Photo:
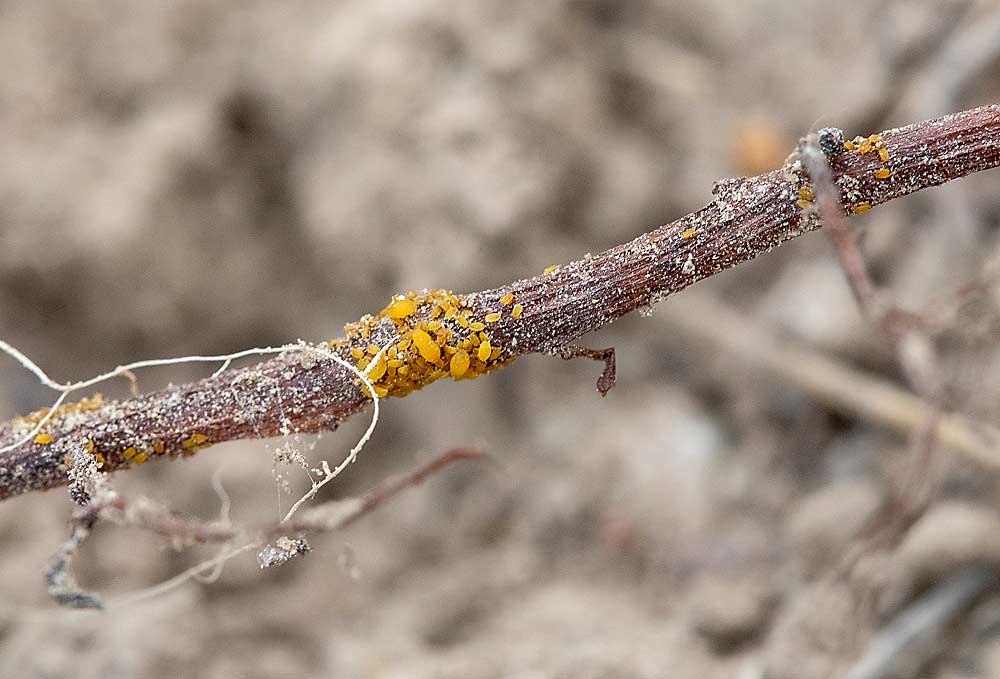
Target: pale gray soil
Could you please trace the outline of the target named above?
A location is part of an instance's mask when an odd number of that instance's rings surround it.
[[[0,333],[60,379],[81,379],[131,360],[336,337],[345,323],[384,306],[392,292],[422,287],[480,290],[613,245],[706,204],[714,180],[777,168],[800,135],[823,124],[841,125],[851,137],[998,100],[1000,89],[1000,16],[991,0],[845,1],[366,0],[265,2],[148,0],[133,3],[0,1]],[[40,573],[65,534],[71,501],[61,490],[0,505],[0,677],[841,677],[870,644],[857,594],[874,580],[883,586],[873,623],[877,631],[971,561],[1000,564],[1000,519],[996,475],[944,451],[935,502],[895,550],[865,559],[846,579],[835,577],[873,513],[905,476],[907,440],[683,329],[676,319],[699,311],[696,295],[681,295],[587,339],[591,345],[618,347],[619,385],[604,401],[594,392],[595,363],[531,357],[477,382],[439,384],[385,407],[383,422],[360,460],[326,497],[350,495],[453,446],[480,446],[500,464],[455,466],[342,533],[316,540],[308,557],[263,573],[250,555],[232,561],[215,584],[191,583],[159,598],[101,615],[64,613],[49,605]],[[903,386],[891,353],[859,315],[826,238],[816,233],[696,288],[786,339]],[[897,202],[859,218],[875,277],[917,309],[969,279],[998,252],[1000,197],[995,171]],[[219,445],[186,462],[152,464],[114,479],[122,493],[151,495],[176,509],[212,519],[220,506],[209,479],[218,468],[238,522],[275,521],[294,498],[277,494],[270,472],[273,442]],[[1000,677],[1000,598],[990,589],[924,641],[895,656],[886,676]],[[1000,410],[998,295],[971,304],[942,338],[941,370],[955,383],[954,401],[967,416],[996,424]],[[111,596],[158,583],[213,552],[179,551],[145,533],[102,526],[76,564],[81,583]],[[52,397],[5,357],[0,362],[0,419],[35,410]],[[311,459],[340,459],[366,425],[363,417],[318,442]],[[143,372],[144,388],[198,378],[204,366]],[[124,396],[126,384],[108,384],[104,395]]]

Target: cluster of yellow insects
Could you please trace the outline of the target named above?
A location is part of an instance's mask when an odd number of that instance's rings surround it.
[[[862,155],[876,151],[883,165],[888,165],[890,157],[889,152],[881,136],[877,134],[873,134],[866,138],[858,137],[850,141],[845,141],[844,146],[847,151],[854,151]],[[887,167],[881,167],[873,172],[875,179],[884,180],[891,178],[891,170]],[[864,212],[871,209],[871,204],[864,202],[854,206],[852,210],[855,214]]]
[[[475,314],[460,298],[445,289],[422,294],[411,292],[394,296],[389,304],[375,316],[369,316],[346,326],[347,340],[335,340],[330,343],[332,348],[346,345],[359,370],[365,371],[378,396],[402,396],[440,378],[471,379],[508,363],[512,357],[503,358],[503,351],[490,336],[489,325],[499,322],[506,314],[515,319],[521,318],[524,307],[515,301],[512,292],[499,298],[499,310],[486,313],[480,321],[475,319]],[[379,327],[390,321],[394,327],[394,341],[384,351],[374,340]]]
[[[887,180],[893,175],[888,166],[890,155],[881,135],[873,134],[866,138],[858,136],[851,140],[843,142],[843,147],[846,151],[855,152],[862,155],[874,152],[878,154],[883,166],[873,171],[874,178],[878,180]],[[805,209],[815,201],[815,195],[809,186],[801,186],[799,190],[799,198],[796,203],[800,208]],[[851,211],[856,215],[870,210],[872,206],[869,202],[861,202],[851,207]]]

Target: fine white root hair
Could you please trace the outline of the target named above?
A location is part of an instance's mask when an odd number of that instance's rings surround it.
[[[61,385],[52,380],[41,368],[15,347],[0,338],[0,349],[15,359],[20,365],[34,374],[42,384],[58,391],[64,389],[66,385]]]
[[[324,357],[329,358],[353,372],[366,387],[373,401],[373,413],[368,428],[344,460],[336,467],[332,469],[326,459],[321,462],[323,477],[318,480],[313,480],[311,488],[291,507],[280,523],[287,523],[301,506],[313,498],[321,488],[338,476],[346,467],[357,459],[358,455],[373,433],[377,425],[379,416],[379,397],[368,375],[382,357],[384,352],[394,343],[390,342],[381,348],[363,372],[325,347],[310,347],[306,345],[291,345],[297,348],[316,351]],[[107,608],[123,606],[158,596],[172,590],[193,579],[202,580],[218,576],[227,561],[247,551],[260,548],[263,542],[253,541],[232,549],[225,550],[213,558],[200,563],[157,585],[118,598],[108,604]],[[213,484],[223,499],[224,514],[228,512],[228,497],[218,484]]]
[[[258,547],[260,543],[248,543],[239,547],[225,551],[213,558],[202,562],[156,585],[128,593],[111,600],[105,604],[105,609],[118,608],[156,597],[173,590],[211,569],[213,570],[220,565],[245,552]]]
[[[211,483],[213,488],[220,500],[220,513],[219,522],[225,525],[231,525],[230,511],[231,507],[231,498],[221,482],[221,466],[212,474]],[[218,560],[211,571],[207,573],[197,572],[193,573],[193,577],[203,584],[212,584],[220,578],[224,570],[227,560]],[[219,551],[219,557],[229,551],[229,545],[223,545]]]
[[[113,370],[83,381],[61,384],[52,379],[35,363],[19,350],[0,338],[0,350],[12,357],[23,367],[35,375],[43,385],[55,391],[60,392],[60,396],[56,399],[45,414],[25,436],[11,444],[0,449],[0,453],[8,452],[25,444],[34,438],[55,414],[57,409],[72,392],[91,387],[116,377],[125,375],[134,383],[135,378],[132,372],[137,369],[160,366],[200,362],[222,362],[222,367],[212,375],[215,376],[226,370],[233,360],[249,356],[258,355],[276,354],[294,350],[301,350],[302,346],[298,344],[291,344],[275,347],[253,348],[225,355],[209,356],[191,356],[160,359],[149,359],[118,366]],[[340,362],[346,365],[345,361],[336,357]]]
[[[381,348],[363,372],[324,345],[316,346],[301,342],[275,347],[253,348],[225,355],[207,356],[192,356],[142,360],[119,366],[112,370],[92,378],[75,382],[60,383],[51,378],[44,370],[17,348],[0,339],[0,350],[38,378],[41,384],[60,394],[28,434],[11,444],[0,449],[0,453],[7,452],[23,445],[34,438],[43,428],[70,394],[119,376],[128,377],[135,391],[136,380],[133,370],[151,367],[200,362],[220,362],[221,366],[213,373],[213,377],[223,373],[235,359],[258,355],[277,354],[289,351],[316,352],[323,358],[332,360],[353,373],[364,386],[373,403],[372,417],[367,429],[342,462],[332,469],[326,460],[321,461],[321,470],[312,471],[323,475],[316,479],[310,474],[311,488],[293,504],[280,523],[287,523],[302,506],[316,496],[319,490],[335,478],[348,466],[353,463],[376,429],[380,411],[379,397],[369,375],[383,357],[391,342]],[[218,579],[227,561],[245,552],[262,547],[262,541],[250,541],[238,547],[224,546],[217,555],[194,566],[157,585],[120,596],[111,602],[109,607],[120,607],[158,596],[177,588],[192,579],[208,582]],[[212,480],[213,486],[221,501],[220,515],[223,522],[229,523],[230,500],[217,475]]]
[[[339,475],[345,468],[356,460],[358,455],[373,433],[377,425],[379,414],[379,403],[380,399],[368,375],[380,361],[384,353],[394,342],[390,342],[379,349],[363,372],[327,348],[313,348],[325,357],[330,358],[353,372],[365,386],[373,402],[373,409],[372,418],[366,431],[342,462],[336,467],[332,469],[326,459],[321,462],[323,476],[319,481],[313,479],[311,489],[295,502],[280,523],[286,523],[298,510],[301,506],[313,498],[321,488]]]

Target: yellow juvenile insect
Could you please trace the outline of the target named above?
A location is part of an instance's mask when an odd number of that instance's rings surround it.
[[[492,348],[489,341],[486,340],[481,342],[479,346],[477,355],[480,361],[485,362],[489,360],[492,354]]]

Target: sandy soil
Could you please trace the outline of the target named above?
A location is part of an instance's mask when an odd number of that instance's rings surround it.
[[[262,2],[149,0],[140,2],[0,2],[0,333],[60,379],[80,379],[132,360],[336,337],[345,323],[383,306],[392,292],[418,288],[483,289],[607,247],[704,205],[714,180],[773,169],[807,130],[834,123],[853,136],[999,100],[1000,16],[993,1],[647,0]],[[1000,677],[1000,597],[988,584],[873,671],[856,665],[880,634],[904,629],[900,617],[961,581],[969,564],[1000,567],[1000,516],[995,471],[941,448],[931,505],[889,550],[872,550],[859,536],[913,466],[906,437],[846,402],[833,402],[694,327],[713,307],[766,334],[769,353],[795,346],[905,389],[891,352],[861,317],[824,236],[813,234],[599,333],[590,344],[618,347],[619,385],[604,401],[594,392],[595,364],[531,357],[476,382],[438,384],[387,407],[364,457],[324,497],[347,497],[454,446],[478,446],[500,464],[455,466],[349,529],[314,541],[311,555],[263,572],[250,555],[230,561],[221,577],[101,614],[62,612],[48,603],[40,573],[64,536],[71,503],[62,491],[15,499],[0,506],[0,677],[782,677],[861,676]],[[995,171],[896,202],[858,219],[874,275],[904,304],[919,309],[972,277],[998,255],[1000,200]],[[153,496],[179,511],[215,518],[221,503],[209,480],[218,471],[238,522],[274,521],[295,497],[279,494],[271,477],[275,441],[221,445],[184,462],[147,466],[114,479],[122,493]],[[940,365],[963,417],[994,424],[1000,414],[1000,295],[995,287],[959,312],[940,339]],[[102,525],[75,565],[80,582],[112,597],[158,583],[213,553],[206,549],[179,550],[143,532]],[[52,396],[6,358],[0,361],[0,416],[12,416],[44,406]],[[307,451],[312,460],[341,458],[366,424],[361,417]],[[205,369],[185,366],[142,373],[143,388],[198,378]],[[111,384],[104,395],[123,396],[127,386]]]

